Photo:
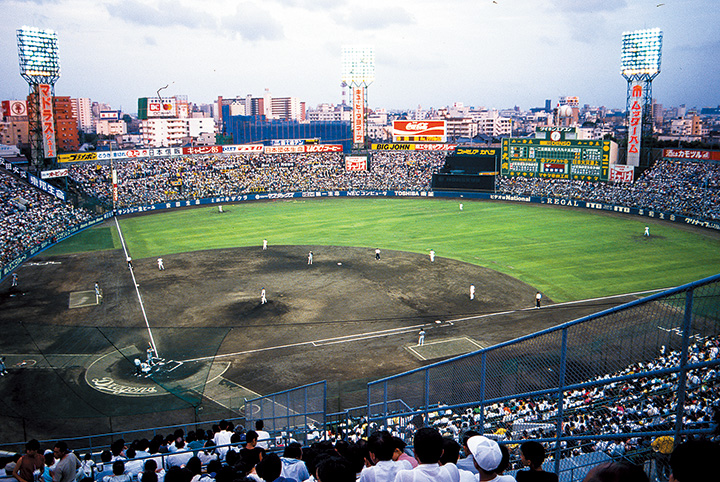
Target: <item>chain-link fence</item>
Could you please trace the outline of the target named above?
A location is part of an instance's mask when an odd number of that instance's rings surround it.
[[[572,471],[573,480],[581,479],[587,471],[574,464],[565,469],[562,460],[570,456],[589,459],[588,465],[594,465],[598,456],[631,457],[638,463],[653,463],[651,444],[656,437],[671,436],[677,440],[684,435],[708,433],[713,425],[712,411],[720,396],[720,336],[720,275],[712,277],[547,330],[454,359],[368,384],[368,420],[403,435],[412,433],[418,426],[429,425],[454,435],[472,429],[495,437],[512,445],[529,438],[542,441],[550,452],[553,472]],[[412,410],[403,410],[388,402],[400,399]]]
[[[262,420],[267,431],[280,440],[281,446],[290,440],[309,441],[321,437],[325,430],[326,416],[327,382],[323,381],[285,391],[252,399],[245,402],[244,410],[248,429],[254,429],[256,421]],[[275,441],[271,441],[270,446],[275,445]]]

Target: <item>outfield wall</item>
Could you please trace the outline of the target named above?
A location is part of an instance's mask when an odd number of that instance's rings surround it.
[[[400,197],[445,198],[504,201],[563,206],[642,216],[720,231],[720,221],[711,221],[643,208],[629,207],[619,205],[562,198],[554,198],[474,192],[450,191],[396,191],[354,190],[352,191],[316,191],[285,193],[252,193],[241,195],[159,203],[145,206],[136,206],[117,209],[114,213],[119,216],[140,213],[159,211],[176,208],[280,199],[304,198],[365,197]],[[103,215],[64,231],[57,236],[43,241],[2,267],[0,271],[0,281],[12,273],[18,266],[31,257],[74,234],[109,219],[114,214],[109,212]]]

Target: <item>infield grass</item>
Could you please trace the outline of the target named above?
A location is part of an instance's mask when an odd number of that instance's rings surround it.
[[[583,299],[655,289],[668,288],[720,273],[720,238],[714,233],[685,229],[671,223],[642,218],[542,205],[520,205],[511,203],[463,200],[464,210],[460,212],[457,200],[437,199],[344,199],[293,200],[225,205],[223,214],[219,213],[217,206],[166,211],[151,215],[120,218],[120,224],[131,256],[136,259],[209,249],[262,245],[263,238],[268,238],[270,249],[274,245],[350,246],[367,247],[370,260],[375,248],[426,253],[432,248],[437,255],[483,266],[508,274],[535,287],[557,302]],[[109,235],[103,227],[87,230],[47,251],[49,255],[93,249],[108,249]],[[112,247],[120,248],[117,234],[112,232]],[[651,237],[642,236],[646,225],[650,226]],[[316,249],[315,257],[322,256],[321,249]]]

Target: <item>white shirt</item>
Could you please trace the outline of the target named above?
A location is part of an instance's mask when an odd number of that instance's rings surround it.
[[[374,466],[364,468],[361,473],[359,480],[361,482],[379,482],[394,481],[397,473],[401,470],[412,470],[412,465],[408,462],[404,460],[399,460],[396,462],[390,460],[388,461],[380,461]]]
[[[397,473],[394,482],[459,482],[459,478],[455,477],[444,467],[437,464],[421,464],[411,470],[402,470]]]
[[[266,450],[269,448],[269,443],[270,435],[267,431],[261,430],[257,430],[258,438],[257,446],[262,448]]]

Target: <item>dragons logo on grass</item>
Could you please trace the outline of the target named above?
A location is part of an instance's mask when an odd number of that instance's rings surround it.
[[[109,377],[104,377],[102,378],[93,378],[91,381],[91,386],[96,389],[102,392],[114,395],[130,396],[157,395],[157,387],[153,386],[137,386],[123,385],[115,382],[113,378]]]

